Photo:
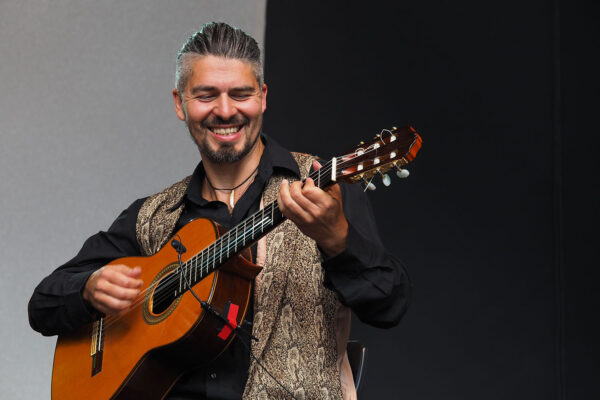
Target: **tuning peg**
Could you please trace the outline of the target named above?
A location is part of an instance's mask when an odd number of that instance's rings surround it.
[[[409,175],[410,174],[408,170],[406,169],[402,169],[396,166],[397,170],[396,175],[400,178],[407,178]]]
[[[391,185],[391,179],[388,174],[381,174],[382,176],[382,182],[386,187]]]
[[[364,182],[366,186],[365,185],[365,190],[375,191],[376,187],[370,180],[368,182],[367,180],[363,178],[363,182]]]

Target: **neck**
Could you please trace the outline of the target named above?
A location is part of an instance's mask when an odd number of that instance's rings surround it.
[[[203,158],[203,163],[207,179],[214,188],[234,188],[244,182],[249,176],[253,175],[257,168],[264,150],[264,146],[260,137],[250,152],[239,161],[231,163],[216,163],[206,158]],[[210,186],[205,184],[202,189],[203,197],[209,199],[213,197],[225,202],[224,199],[231,194],[227,192],[221,193],[215,193]],[[244,187],[251,183],[248,182]],[[248,181],[252,181],[251,177]]]

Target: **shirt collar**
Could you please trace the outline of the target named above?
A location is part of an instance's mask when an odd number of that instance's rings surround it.
[[[300,172],[297,164],[291,153],[266,134],[262,133],[261,138],[265,147],[259,164],[257,178],[265,182],[277,171],[292,173],[295,177],[300,178]],[[208,201],[202,197],[202,186],[205,175],[205,170],[201,161],[195,169],[192,175],[188,186],[182,198],[172,209],[176,209],[186,200],[191,201],[200,206],[206,205]]]

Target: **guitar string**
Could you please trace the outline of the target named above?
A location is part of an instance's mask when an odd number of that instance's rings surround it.
[[[248,227],[247,226],[249,220],[256,220],[258,215],[263,213],[261,210],[246,219],[235,228],[229,231],[215,241],[197,254],[192,257],[184,263],[185,267],[193,268],[200,269],[200,280],[209,273],[210,266],[215,264],[218,256],[222,259],[224,253],[226,257],[233,251],[235,252],[237,248],[242,246],[246,247],[246,242],[253,239],[251,231],[255,231],[254,237],[259,230],[264,231],[267,220],[261,218],[260,226]],[[146,293],[153,289],[157,284],[161,283],[170,289],[163,291],[169,297],[173,291],[170,288],[180,280],[180,267],[177,267],[165,278],[151,285],[140,293],[136,300],[138,304],[144,301]],[[231,235],[237,231],[237,240],[231,240]],[[223,249],[222,243],[227,239],[228,243]],[[156,302],[165,298],[163,297],[155,297]],[[244,230],[240,232],[239,226],[245,226]],[[137,304],[134,302],[129,308],[134,308]],[[219,246],[223,250],[216,250]],[[203,261],[198,263],[199,259]]]
[[[200,278],[198,282],[214,271],[217,263],[217,257],[222,257],[224,253],[228,257],[232,249],[234,250],[238,247],[235,243],[230,243],[224,250],[228,251],[213,251],[212,255],[203,259],[202,263],[196,263],[196,265],[192,262],[198,255],[195,256],[183,263],[186,267],[200,269]],[[166,288],[161,293],[157,293],[153,298],[154,303],[159,303],[173,294],[171,288],[173,284],[177,285],[180,279],[180,267],[176,267],[167,278],[156,282],[142,292],[147,293],[149,289],[154,287],[159,283],[163,283]],[[146,294],[137,297],[134,303],[123,313],[112,315],[105,317],[105,330],[129,313],[146,301]],[[252,240],[249,228],[242,233],[242,237],[247,237],[243,242],[239,241],[243,239],[240,237],[237,243],[240,245],[248,240]],[[265,227],[269,222],[263,219],[259,227],[255,227],[255,231],[264,232]],[[211,253],[210,249],[219,243],[218,239],[200,253]],[[222,235],[219,239],[223,238],[226,235]]]
[[[247,218],[237,226],[243,226],[246,230],[239,234],[239,228],[235,228],[229,231],[202,251],[185,262],[185,266],[198,269],[197,260],[200,255],[204,260],[199,266],[201,270],[200,279],[204,278],[203,273],[205,265],[208,274],[208,267],[212,264],[214,266],[217,257],[222,258],[224,253],[227,258],[233,248],[234,253],[237,247],[243,246],[246,247],[246,241],[253,240],[258,228],[264,233],[264,226],[267,221],[261,219],[261,226],[257,228],[252,226],[247,228],[248,221],[253,221],[265,211],[260,210]],[[154,301],[159,302],[169,296],[173,293],[172,286],[177,284],[180,279],[180,267],[176,267],[166,278],[154,283],[140,293],[127,312],[113,316],[109,316],[105,317],[106,325],[106,329],[130,310],[134,309],[145,301],[146,295],[149,291],[154,289],[157,284],[161,283],[168,288],[161,293],[154,297]],[[224,250],[221,243],[237,230],[238,232],[238,240],[232,243],[230,238]],[[270,206],[273,208],[272,213],[278,211],[278,204],[274,202],[264,208],[266,209]],[[323,169],[330,171],[331,167],[329,162]],[[205,252],[209,255],[205,259],[203,256]],[[216,248],[220,246],[223,250],[217,251]],[[250,234],[253,229],[255,234]]]
[[[224,238],[233,231],[238,230],[234,228],[225,234],[199,253],[192,257],[184,263],[185,267],[198,269],[200,266],[200,280],[209,274],[209,267],[211,263],[213,272],[217,255],[222,259],[223,254],[226,254],[226,260],[230,255],[232,245],[229,240],[224,253],[222,247]],[[162,283],[170,289],[158,295],[163,297],[153,299],[159,301],[172,294],[171,286],[180,281],[181,267],[177,267],[171,272],[167,278],[156,282],[145,289],[140,293],[126,312],[113,316],[110,315],[105,317],[104,332],[119,319],[129,312],[136,308],[145,301],[147,293],[160,283]],[[358,154],[358,150],[342,156],[336,157],[336,162],[339,161],[341,166],[351,162],[354,157],[361,156],[365,156],[373,151],[377,151],[379,147],[376,148],[373,143],[364,150],[362,154]],[[332,169],[332,161],[328,161],[324,166],[310,174],[309,177],[315,181],[320,180],[320,175],[329,176]],[[257,215],[262,213],[262,209],[247,218],[243,222],[244,226],[251,219],[255,219]],[[198,256],[202,257],[205,252],[208,254],[206,261],[198,265],[197,260]],[[241,245],[244,246],[248,232],[243,232]],[[240,243],[239,239],[233,243],[234,253]],[[279,211],[277,202],[271,203],[275,211]],[[216,245],[221,244],[221,250],[217,253]],[[264,232],[264,220],[261,224],[261,233]],[[205,265],[207,273],[204,277],[202,272]],[[211,247],[214,255],[210,258]]]
[[[195,266],[201,269],[199,281],[205,278],[205,276],[214,271],[217,260],[217,257],[225,253],[220,253],[214,252],[211,259],[211,257],[207,257],[201,264]],[[135,304],[132,304],[128,310],[124,313],[115,315],[107,316],[105,319],[105,327],[104,331],[106,331],[115,323],[120,319],[124,317],[126,313],[132,311],[139,306],[145,301],[145,296],[139,296]],[[155,303],[159,303],[164,299],[172,295],[173,291],[169,288],[154,296],[153,300]],[[174,273],[174,271],[168,279],[171,281],[165,285],[167,286],[173,284],[178,284],[179,278],[179,273]],[[260,226],[255,229],[264,231],[267,221],[262,219]],[[189,263],[191,259],[182,264],[188,264],[188,266],[193,267],[193,264]],[[250,236],[250,230],[243,233],[244,236]],[[231,244],[228,250],[235,249]],[[179,270],[181,268],[178,268],[173,271]],[[206,270],[206,274],[204,275],[204,270]],[[187,279],[184,275],[183,279]],[[184,292],[179,293],[183,294]]]
[[[198,269],[197,260],[198,256],[206,252],[208,256],[200,266],[201,271],[200,275],[200,279],[204,279],[203,272],[205,266],[208,274],[209,267],[212,263],[212,271],[216,262],[217,255],[221,260],[224,253],[227,259],[233,250],[234,254],[239,246],[246,246],[246,241],[249,235],[251,240],[255,240],[256,230],[260,229],[260,233],[264,232],[266,223],[272,223],[263,218],[259,227],[251,226],[251,228],[243,232],[240,238],[232,243],[230,239],[223,250],[223,240],[228,237],[237,229],[235,228],[229,231],[199,253],[192,257],[183,264],[187,267]],[[146,294],[161,282],[167,289],[155,296],[153,301],[158,302],[165,299],[173,293],[172,286],[177,285],[177,281],[181,281],[180,274],[187,271],[180,271],[182,267],[177,267],[169,275],[166,279],[159,280],[145,289],[140,293],[126,312],[105,317],[104,331],[108,330],[110,326],[143,303],[146,298]],[[330,160],[327,164],[318,170],[313,172],[310,176],[314,180],[319,179],[319,171],[323,174],[330,174],[332,163]],[[246,226],[247,221],[256,219],[260,214],[264,214],[263,210],[259,210],[239,224]],[[277,202],[274,202],[269,205],[273,208],[272,213],[279,211]],[[217,252],[216,247],[221,246],[221,250]],[[213,252],[212,259],[210,255],[212,247]],[[254,232],[250,235],[250,230]]]
[[[249,232],[243,232],[242,237],[233,243],[229,240],[225,248],[226,252],[223,251],[222,246],[225,236],[238,229],[234,229],[223,235],[212,244],[188,260],[184,263],[185,267],[191,269],[200,267],[200,280],[209,274],[209,267],[212,263],[211,273],[214,269],[217,256],[221,259],[224,253],[228,259],[232,246],[235,253],[238,245],[247,247],[245,243]],[[108,330],[115,322],[144,302],[147,293],[160,283],[169,288],[154,298],[154,301],[161,301],[166,297],[171,296],[173,283],[176,285],[178,280],[181,282],[180,274],[182,274],[181,267],[177,267],[169,275],[166,279],[160,280],[151,285],[140,293],[137,298],[127,311],[118,315],[105,317],[104,331]],[[335,158],[340,162],[340,166],[349,162],[357,156],[361,156],[377,150],[372,143],[364,150],[363,154],[358,154],[358,151],[341,156]],[[314,171],[308,176],[315,181],[319,181],[321,174],[327,177],[329,176],[332,168],[332,162],[328,161],[321,169]],[[255,219],[262,211],[262,209],[243,221],[244,226],[251,219]],[[198,265],[197,260],[198,256],[202,257],[205,252],[209,255],[205,261]],[[278,204],[275,202],[271,204],[274,211],[278,211]],[[265,221],[261,221],[261,233],[264,232],[264,225]],[[216,246],[221,244],[221,250],[217,253]],[[202,276],[205,265],[207,272],[205,276]],[[211,247],[213,252],[212,259],[210,256]]]
[[[136,308],[145,301],[147,293],[160,283],[169,288],[168,290],[164,290],[162,295],[160,294],[153,300],[159,302],[174,292],[171,288],[178,280],[181,282],[180,274],[187,272],[181,271],[181,267],[177,267],[170,273],[166,280],[160,280],[151,285],[139,294],[135,301],[125,313],[114,316],[107,316],[105,319],[105,331],[125,314]],[[203,271],[205,265],[208,274],[209,265],[214,265],[218,254],[220,260],[224,253],[223,249],[217,253],[215,248],[217,244],[221,245],[227,233],[212,244],[198,254],[186,261],[184,264],[186,268],[193,268],[198,269],[197,259],[199,254],[202,258],[205,251],[208,255],[206,261],[200,264],[200,280],[204,278]],[[332,162],[328,161],[321,169],[312,172],[309,177],[315,180],[319,180],[321,174],[328,176],[332,168]],[[335,158],[340,161],[342,165],[349,161],[357,155],[357,150],[356,152]],[[228,258],[232,247],[229,239],[226,249],[226,258]],[[255,219],[258,214],[263,212],[261,210],[244,220],[244,225],[250,219]],[[373,145],[369,145],[362,155],[376,150]],[[248,232],[243,232],[242,237],[241,245],[244,246]],[[233,248],[235,252],[239,244],[239,240],[233,242]],[[264,220],[260,229],[264,233]],[[212,260],[210,257],[210,251],[212,247],[213,253]],[[277,203],[272,203],[273,208],[278,208]],[[227,232],[230,233],[235,230]]]

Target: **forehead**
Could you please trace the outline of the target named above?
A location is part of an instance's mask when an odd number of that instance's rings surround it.
[[[209,86],[223,89],[227,89],[244,86],[249,86],[258,87],[258,83],[254,74],[253,69],[251,64],[242,60],[209,55],[195,58],[191,60],[190,69],[190,76],[186,90],[198,86]]]

